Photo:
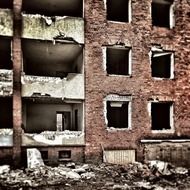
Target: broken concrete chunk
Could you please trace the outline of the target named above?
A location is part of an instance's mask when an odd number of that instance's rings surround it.
[[[8,173],[10,170],[10,166],[8,165],[2,165],[4,166],[0,166],[0,174]]]
[[[35,148],[30,148],[32,149],[27,149],[27,164],[28,168],[34,168],[42,166],[44,166],[44,164],[43,160],[41,156],[41,154],[39,150]]]
[[[187,174],[188,173],[188,169],[181,167],[176,167],[175,169],[175,173],[178,174]]]
[[[75,163],[71,163],[73,162],[69,163],[65,166],[69,168],[75,169]]]
[[[80,179],[81,177],[78,173],[71,171],[70,171],[66,173],[66,177],[72,179]]]
[[[83,169],[88,170],[89,169],[89,165],[88,164],[84,164],[82,167]]]
[[[88,179],[95,178],[95,173],[93,172],[89,172],[81,174],[81,177],[84,179]]]
[[[150,168],[154,170],[155,169],[160,173],[164,175],[170,175],[171,173],[168,168],[169,164],[169,163],[163,161],[157,160],[151,160],[153,161],[149,161],[150,167]]]
[[[77,169],[73,169],[72,171],[77,173],[80,174],[85,173],[87,171],[83,168],[75,168]]]
[[[131,188],[126,184],[124,185],[119,185],[115,184],[113,187],[114,190],[127,190]]]

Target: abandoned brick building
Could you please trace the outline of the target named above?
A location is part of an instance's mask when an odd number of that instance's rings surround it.
[[[0,0],[0,164],[13,163],[17,165],[26,161],[26,149],[33,147],[38,148],[41,152],[44,160],[52,164],[64,161],[86,161],[101,162],[103,159],[108,162],[119,163],[157,159],[174,162],[179,165],[190,165],[189,159],[190,155],[190,0],[184,0],[44,0]]]

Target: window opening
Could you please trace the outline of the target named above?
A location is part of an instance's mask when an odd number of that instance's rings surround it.
[[[152,52],[151,63],[152,77],[165,78],[173,78],[173,63],[172,65],[173,54],[170,52]]]
[[[157,26],[162,27],[172,28],[173,16],[173,10],[172,8],[173,0],[153,0],[152,5],[152,22],[153,26]]]
[[[5,8],[12,9],[13,7],[13,0],[1,0],[0,3],[0,8],[7,9]]]
[[[107,101],[107,115],[108,123],[108,127],[121,128],[128,128],[129,126],[129,117],[128,119],[129,111],[129,102],[117,102]]]
[[[65,150],[63,151],[59,151],[59,160],[71,159],[71,150]]]
[[[130,14],[131,16],[130,9],[130,0],[107,0],[107,20],[122,22],[130,22]]]
[[[1,56],[0,63],[0,69],[12,69],[13,66],[11,58],[11,40],[10,38],[2,37],[0,39],[0,58]]]
[[[152,124],[152,130],[167,130],[171,129],[172,121],[172,103],[170,102],[156,102],[151,104],[151,108]]]
[[[13,121],[12,106],[12,98],[8,97],[0,97],[0,128],[13,128]]]
[[[131,74],[130,67],[130,48],[107,48],[106,53],[107,61],[106,59],[106,64],[107,72],[108,74],[123,75],[129,75]]]

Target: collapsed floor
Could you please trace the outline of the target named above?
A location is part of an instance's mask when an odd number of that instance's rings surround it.
[[[50,190],[63,190],[90,190],[105,189],[103,190],[111,189],[120,190],[124,189],[129,190],[138,190],[142,189],[144,190],[148,189],[155,190],[172,190],[183,189],[185,190],[190,189],[190,170],[180,167],[175,167],[171,164],[160,161],[152,161],[146,164],[138,163],[124,165],[102,164],[98,165],[82,164],[78,164],[72,163],[62,164],[57,167],[52,167],[46,166],[34,168],[29,168],[13,170],[10,170],[9,166],[0,166],[0,189],[5,189],[10,190],[14,189],[25,190],[38,189],[45,190],[49,189]]]

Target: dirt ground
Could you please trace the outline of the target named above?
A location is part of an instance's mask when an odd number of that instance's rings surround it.
[[[11,170],[9,166],[0,166],[0,189],[14,190],[30,190],[34,189],[43,190],[178,190],[190,190],[190,170],[185,168],[178,167],[174,167],[173,165],[159,161],[153,161],[155,162],[143,164],[141,163],[136,163],[124,165],[119,165],[109,164],[103,163],[99,165],[87,164],[80,164],[70,163],[59,165],[58,167],[54,167],[46,166],[34,168],[25,168],[17,170]]]

